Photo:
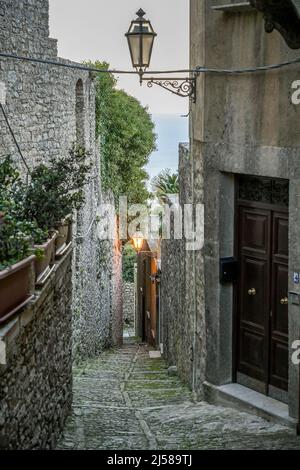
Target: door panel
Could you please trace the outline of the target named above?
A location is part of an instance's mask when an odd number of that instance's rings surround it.
[[[252,326],[259,330],[263,334],[265,334],[265,302],[269,302],[266,296],[266,290],[268,286],[266,285],[267,277],[268,265],[267,261],[257,259],[242,255],[242,264],[241,268],[242,284],[242,298],[241,321],[246,326],[250,327]]]
[[[270,384],[284,390],[288,390],[288,218],[287,214],[277,212],[273,214],[273,232],[272,236],[273,240],[272,267],[272,312],[270,338]]]
[[[277,263],[273,263],[274,276],[273,277],[273,293],[272,321],[272,325],[273,333],[277,333],[287,339],[288,333],[288,307],[287,303],[282,303],[283,301],[287,302],[288,290],[288,269],[287,265]]]
[[[273,254],[277,257],[283,257],[288,264],[288,218],[287,214],[278,213],[276,212],[273,216]]]
[[[266,377],[266,372],[264,366],[266,361],[265,350],[265,339],[264,335],[260,335],[252,330],[248,330],[242,327],[240,333],[240,358],[239,371],[254,378],[264,382]]]
[[[259,211],[252,209],[242,208],[242,232],[241,249],[255,252],[257,254],[267,254],[269,247],[269,233],[270,229],[269,224],[269,214],[264,211]]]
[[[269,386],[283,390],[288,390],[288,245],[288,213],[283,209],[276,210],[275,206],[251,202],[241,201],[238,206],[237,226],[238,230],[238,256],[240,264],[240,272],[237,290],[237,371],[257,380],[257,387],[268,392]]]
[[[245,207],[240,207],[239,212],[239,221],[241,230],[240,249],[240,279],[239,324],[239,348],[238,371],[264,382],[266,381],[268,369],[267,355],[266,353],[268,342],[268,323],[269,301],[268,293],[269,285],[269,266],[271,223],[271,215],[270,211],[264,211],[257,209]]]
[[[271,351],[271,363],[270,384],[278,388],[283,390],[288,391],[288,346],[286,342],[282,342],[276,338],[272,338]]]

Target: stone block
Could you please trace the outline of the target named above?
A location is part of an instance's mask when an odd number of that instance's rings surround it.
[[[0,365],[6,365],[6,345],[5,341],[1,340],[0,341]]]
[[[27,308],[21,313],[20,318],[20,326],[23,327],[27,326],[32,320],[34,315],[34,309],[32,308]]]
[[[0,104],[4,106],[5,106],[6,102],[6,86],[4,82],[0,81]]]

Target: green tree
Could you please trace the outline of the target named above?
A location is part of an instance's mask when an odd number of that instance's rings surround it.
[[[137,255],[134,248],[133,247],[130,243],[126,243],[128,244],[124,245],[123,252],[123,261],[122,265],[123,273],[123,280],[127,282],[134,282],[134,265],[137,261]]]
[[[117,203],[120,195],[127,195],[129,202],[134,203],[145,203],[150,196],[146,185],[149,177],[144,168],[148,162],[150,155],[156,148],[156,137],[152,120],[147,108],[143,107],[137,100],[123,91],[116,88],[117,82],[111,74],[95,74],[96,86],[96,134],[100,138],[101,152],[103,189],[112,189]],[[89,63],[92,66],[104,70],[108,69],[109,65],[104,62]]]
[[[169,195],[175,194],[179,194],[179,179],[178,172],[172,174],[170,169],[165,169],[157,176],[152,180],[152,189],[155,195],[159,200],[161,202],[166,204],[169,200]]]

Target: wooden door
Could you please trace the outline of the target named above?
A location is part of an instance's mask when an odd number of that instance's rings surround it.
[[[157,322],[157,287],[155,277],[157,271],[156,254],[149,251],[139,252],[138,259],[138,272],[137,279],[139,294],[138,309],[139,325],[138,332],[141,336],[143,341],[153,346],[155,346],[158,339],[157,330],[158,325]]]
[[[288,218],[286,214],[275,212],[273,215],[273,224],[272,229],[273,233],[272,264],[271,320],[270,329],[270,384],[284,390],[288,391]]]
[[[247,207],[239,207],[240,245],[240,290],[238,311],[239,315],[238,336],[238,370],[243,373],[266,384],[268,371],[268,332],[270,307],[269,300],[270,281],[269,277],[270,263],[270,245],[271,215],[270,211],[255,209]]]
[[[277,204],[272,204],[272,200],[263,203],[259,202],[240,200],[237,206],[237,229],[238,247],[237,252],[240,268],[239,279],[237,285],[237,304],[236,365],[238,381],[245,377],[249,378],[249,386],[261,392],[268,394],[276,393],[277,389],[287,391],[288,387],[288,213],[286,208]]]

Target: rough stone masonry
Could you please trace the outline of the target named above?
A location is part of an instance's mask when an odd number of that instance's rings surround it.
[[[72,333],[71,300],[71,255],[71,250],[56,266],[56,269],[40,292],[36,294],[34,301],[17,316],[8,323],[0,328],[0,342],[4,347],[5,354],[2,354],[0,369],[0,449],[48,449],[54,447],[57,439],[63,429],[65,421],[71,409],[72,399],[72,349],[71,345]]]
[[[103,194],[101,187],[100,169],[101,163],[95,135],[95,95],[93,77],[87,72],[48,65],[0,58],[0,68],[1,98],[17,140],[29,166],[66,153],[74,141],[84,145],[90,153],[93,164],[92,181],[86,188],[86,202],[81,211],[74,215],[73,239],[72,274],[73,293],[64,298],[64,286],[54,293],[60,308],[48,312],[45,317],[41,311],[31,326],[23,331],[21,342],[29,350],[37,345],[36,356],[24,352],[21,343],[10,366],[9,376],[5,375],[0,376],[1,403],[7,404],[7,410],[15,410],[13,421],[1,406],[0,424],[2,437],[11,435],[11,445],[25,448],[51,446],[70,406],[71,395],[71,358],[69,337],[64,341],[64,326],[73,320],[73,357],[78,361],[86,357],[92,357],[106,347],[121,342],[122,332],[121,256],[118,241],[100,240],[97,235],[97,209],[102,202],[113,202],[111,196]],[[49,0],[0,0],[0,51],[28,57],[71,63],[57,57],[57,41],[49,37]],[[10,154],[25,176],[25,167],[21,160],[0,111],[0,159]],[[63,385],[56,376],[46,377],[56,362],[60,362],[63,356],[65,365]],[[55,348],[58,354],[45,354],[43,338],[52,338],[55,331],[57,332]],[[43,415],[37,422],[48,422],[44,435],[40,426],[36,427],[35,412]],[[59,417],[53,411],[59,397],[62,397]],[[44,379],[50,387],[46,386],[36,378],[45,373]],[[13,384],[14,396],[9,396],[8,383]],[[42,400],[50,408],[37,407]],[[52,402],[52,411],[48,400],[50,395]],[[49,292],[50,299],[53,293]]]
[[[120,252],[115,243],[109,240],[99,240],[97,234],[97,208],[103,201],[112,200],[101,192],[100,159],[95,138],[95,96],[93,80],[89,73],[48,65],[31,63],[6,59],[0,59],[0,81],[6,85],[6,111],[18,142],[26,159],[31,166],[39,162],[66,153],[76,140],[90,151],[93,164],[93,182],[86,187],[86,204],[74,218],[73,297],[74,353],[76,358],[92,356],[114,341],[119,341],[122,335],[122,316],[121,299],[116,306],[112,301],[112,290],[116,287],[121,290]],[[57,42],[49,37],[49,0],[0,0],[0,51],[26,56],[63,61],[57,58]],[[11,154],[24,172],[25,170],[0,112],[0,156]],[[117,329],[113,334],[111,326],[112,321]]]

